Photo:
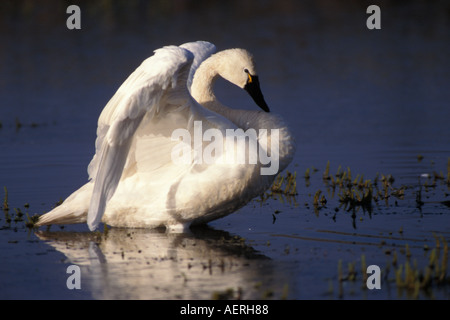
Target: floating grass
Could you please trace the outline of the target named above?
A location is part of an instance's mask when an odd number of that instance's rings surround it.
[[[330,161],[328,161],[324,172],[323,175],[323,179],[326,180],[331,180],[331,177],[329,171],[330,173]]]
[[[384,282],[394,282],[400,297],[405,291],[408,297],[417,300],[422,292],[426,296],[432,296],[433,288],[440,288],[450,285],[450,278],[448,275],[448,244],[444,237],[436,238],[436,247],[428,251],[428,261],[423,267],[419,267],[416,257],[412,253],[408,244],[405,245],[403,252],[404,256],[404,262],[400,263],[398,254],[395,250],[392,255],[392,260],[388,262],[384,269]],[[348,262],[347,274],[342,269],[343,262],[340,258],[338,265],[337,277],[341,287],[343,282],[348,281],[357,281],[358,277],[355,266],[355,262]],[[364,288],[368,277],[366,273],[367,267],[365,255],[361,255],[361,280]],[[394,268],[394,278],[388,278],[390,268]],[[342,296],[343,292],[338,294]]]
[[[354,175],[349,167],[345,171],[340,165],[335,175],[330,174],[330,168],[328,160],[323,176],[326,186],[331,188],[332,194],[336,191],[339,197],[339,204],[347,211],[353,211],[361,208],[366,212],[371,213],[375,202],[377,205],[380,200],[384,200],[387,206],[389,203],[389,199],[394,198],[404,200],[407,188],[407,186],[394,187],[395,178],[391,175],[377,174],[373,180],[364,178],[361,174]]]
[[[39,219],[39,215],[36,214],[30,217],[27,212],[26,215],[27,219],[25,225],[25,226],[30,229],[32,229],[34,228],[36,223],[37,223]]]
[[[228,300],[235,299],[235,292],[233,288],[228,288],[222,291],[216,291],[212,293],[212,300]]]
[[[305,176],[304,176],[306,180],[310,179],[310,170],[308,167],[305,172]]]
[[[426,193],[440,186],[450,186],[450,157],[447,161],[447,176],[443,172],[433,171],[429,174],[425,174],[418,177],[418,185],[408,186],[402,185],[396,186],[396,180],[393,175],[377,173],[374,179],[367,179],[362,175],[353,173],[350,168],[344,169],[340,166],[335,174],[331,173],[328,161],[323,176],[323,181],[330,193],[338,195],[339,208],[343,208],[347,211],[352,211],[352,218],[360,208],[369,212],[385,202],[388,208],[393,201],[398,206],[397,201],[407,199],[416,200],[416,207],[421,210],[422,206],[429,203],[437,203],[450,207],[450,201],[426,201],[431,197]],[[395,283],[400,298],[405,292],[408,298],[418,299],[422,295],[432,298],[436,289],[448,288],[450,281],[448,270],[448,245],[446,239],[442,236],[433,235],[435,240],[435,248],[428,243],[423,245],[423,255],[418,256],[412,249],[409,244],[384,250],[386,255],[392,256],[382,271],[384,283],[388,282]],[[361,256],[361,275],[355,273],[354,262],[347,263],[347,270],[344,271],[342,259],[338,261],[337,277],[339,286],[338,297],[343,297],[343,282],[361,279],[365,289],[368,277],[365,270],[367,268],[366,257]],[[312,192],[314,207],[319,206],[320,193],[324,190],[318,187],[316,193]],[[404,231],[401,226],[398,232],[403,237]],[[423,266],[424,257],[429,260]],[[445,197],[449,196],[449,192],[444,192]],[[333,221],[338,211],[336,207]],[[412,189],[411,195],[407,192]]]
[[[8,195],[8,191],[6,187],[4,187],[4,191],[5,193],[3,202],[2,207],[2,211],[3,209],[5,217],[5,221],[7,224],[11,223],[12,219],[9,213],[9,208]]]
[[[318,189],[314,195],[313,202],[314,207],[317,208],[319,207],[319,202],[320,196],[322,192],[319,188],[319,191]]]
[[[339,164],[336,172],[332,173],[331,166],[331,162],[327,161],[321,179],[326,189],[325,191],[321,186],[310,192],[305,192],[312,200],[304,202],[306,209],[312,208],[317,216],[321,209],[327,208],[331,200],[337,200],[337,206],[334,206],[335,213],[332,218],[335,219],[337,213],[341,208],[346,212],[352,212],[352,217],[355,218],[357,213],[361,208],[364,213],[368,212],[370,216],[375,209],[384,204],[388,207],[394,202],[395,206],[399,206],[398,201],[401,200],[410,199],[410,195],[407,190],[413,190],[412,195],[416,197],[416,207],[420,210],[425,203],[423,200],[424,196],[423,192],[429,192],[427,188],[439,186],[441,184],[448,184],[450,188],[450,157],[447,162],[447,178],[441,171],[440,173],[426,174],[428,179],[424,184],[419,176],[419,185],[418,191],[416,186],[395,185],[396,180],[393,175],[389,174],[377,173],[373,179],[367,179],[364,175],[353,172],[350,167],[345,168]],[[271,197],[276,198],[285,203],[286,198],[290,203],[294,199],[295,206],[298,207],[296,200],[297,193],[296,174],[288,172],[284,175],[278,175],[268,193],[261,197],[262,202]],[[312,183],[312,174],[319,170],[314,167],[310,168],[306,168],[303,177],[305,180],[306,189],[310,187]],[[450,207],[450,201],[433,201],[449,207]],[[446,196],[450,195],[446,192]]]
[[[287,171],[285,176],[281,175],[278,175],[271,187],[268,196],[271,196],[275,194],[281,194],[287,196],[294,196],[298,195],[297,190],[297,184],[296,180],[297,174],[296,172],[292,173],[288,171]]]
[[[15,214],[14,222],[19,222],[23,221],[22,216],[23,218],[23,214],[20,208],[14,208]]]
[[[361,258],[361,273],[363,276],[363,282],[366,283],[368,276],[366,270],[367,272],[367,266],[366,262],[365,255],[362,255]]]
[[[449,187],[450,185],[450,158],[448,158],[447,165],[447,176],[446,183]]]
[[[2,207],[5,212],[9,211],[8,195],[8,191],[6,185],[4,188],[4,194],[5,192],[4,198],[3,205]]]

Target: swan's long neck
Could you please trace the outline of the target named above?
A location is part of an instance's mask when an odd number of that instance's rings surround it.
[[[213,55],[202,63],[196,71],[194,77],[191,88],[191,94],[198,103],[207,108],[222,115],[225,109],[229,109],[220,103],[216,97],[213,91],[214,84],[219,76],[218,67],[220,63],[220,56]]]
[[[204,107],[221,115],[230,120],[245,131],[250,128],[257,129],[279,129],[279,140],[280,170],[282,170],[291,162],[295,149],[295,145],[293,137],[290,131],[282,119],[272,113],[268,113],[261,111],[237,110],[224,106],[216,97],[213,90],[214,83],[220,75],[219,71],[223,62],[220,55],[215,54],[203,62],[196,71],[194,77],[191,88],[191,94],[197,102]]]
[[[222,51],[213,55],[203,62],[196,71],[194,77],[191,88],[191,94],[198,103],[204,107],[221,115],[230,120],[240,127],[246,126],[242,121],[242,110],[236,110],[223,105],[216,97],[213,89],[215,82],[220,76],[219,70],[223,67],[224,61],[222,55]]]

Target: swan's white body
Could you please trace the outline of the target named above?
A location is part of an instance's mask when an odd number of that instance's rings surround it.
[[[212,164],[199,163],[195,158],[200,150],[186,144],[192,151],[192,161],[174,164],[172,152],[180,142],[172,139],[174,129],[181,128],[194,135],[194,124],[201,120],[202,130],[216,129],[226,137],[226,129],[268,129],[268,143],[258,136],[255,143],[270,154],[270,129],[279,129],[277,149],[280,172],[291,162],[294,151],[293,139],[286,126],[279,118],[267,112],[236,110],[225,107],[215,97],[212,88],[215,79],[220,76],[243,88],[249,83],[257,79],[251,57],[245,50],[237,49],[226,50],[215,54],[215,46],[206,42],[194,42],[179,46],[171,46],[156,50],[154,55],[143,62],[122,85],[103,110],[98,122],[96,152],[88,168],[90,181],[67,198],[62,204],[40,218],[37,225],[82,223],[87,222],[90,229],[94,230],[101,221],[111,226],[152,228],[162,226],[173,230],[185,228],[193,224],[204,223],[231,213],[268,189],[277,175],[261,175],[262,164],[234,163],[217,161]],[[224,139],[223,156],[235,145],[234,141]],[[201,147],[203,151],[209,143],[204,143]]]

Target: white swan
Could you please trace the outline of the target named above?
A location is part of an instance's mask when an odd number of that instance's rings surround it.
[[[105,107],[99,118],[97,131],[96,152],[88,168],[90,181],[73,193],[59,206],[41,216],[36,225],[87,223],[91,231],[95,230],[101,221],[111,226],[152,228],[164,226],[170,230],[184,230],[194,224],[204,223],[230,214],[269,188],[278,172],[282,171],[291,161],[294,153],[294,141],[288,129],[281,119],[271,114],[261,92],[252,56],[244,49],[231,49],[215,53],[216,49],[211,43],[200,41],[177,46],[169,46],[156,50],[154,55],[144,61],[126,80]],[[218,75],[247,91],[264,111],[235,110],[224,106],[218,101],[213,92],[213,85]],[[277,161],[274,173],[262,175],[262,170],[268,167],[268,154],[272,161]],[[244,163],[237,156],[242,148],[242,137],[246,138]],[[239,137],[227,136],[229,132],[235,133]],[[174,132],[185,133],[174,137]],[[192,140],[187,139],[186,134],[193,136]]]

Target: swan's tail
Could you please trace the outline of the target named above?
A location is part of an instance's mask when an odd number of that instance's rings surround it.
[[[87,213],[90,201],[91,194],[93,186],[93,183],[88,183],[76,191],[66,199],[63,203],[44,215],[40,216],[35,226],[39,227],[39,226],[55,224],[67,224],[86,223],[87,219]]]
[[[39,217],[39,219],[35,226],[40,227],[38,226],[57,224],[67,224],[86,223],[87,219],[87,211],[81,212],[83,211],[70,211],[63,205],[62,205],[55,208],[51,211]]]

